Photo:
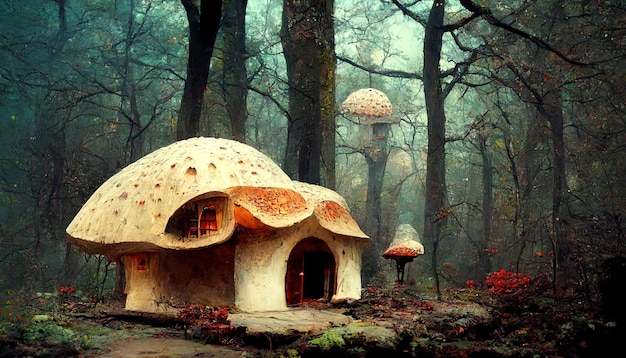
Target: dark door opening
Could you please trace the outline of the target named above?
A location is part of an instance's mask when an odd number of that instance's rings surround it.
[[[323,252],[314,252],[304,252],[303,259],[304,272],[303,295],[304,300],[310,299],[314,300],[322,298],[329,301],[332,295],[330,295],[334,272],[331,273],[331,269],[334,264],[334,259],[331,253]]]
[[[311,238],[307,238],[296,245],[292,251],[287,264],[286,287],[286,296],[288,305],[296,305],[311,300],[330,300],[335,292],[335,286],[336,264],[332,253],[324,241],[319,239]]]

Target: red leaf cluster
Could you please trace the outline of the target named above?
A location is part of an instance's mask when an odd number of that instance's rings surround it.
[[[212,308],[204,305],[194,304],[184,308],[180,311],[178,315],[181,320],[186,322],[190,324],[199,324],[214,323],[229,324],[228,315],[228,311],[225,309]]]
[[[466,287],[469,289],[474,289],[476,285],[475,281],[470,279],[466,281]]]
[[[235,328],[228,319],[228,312],[226,309],[212,308],[204,305],[194,304],[181,309],[178,314],[178,318],[190,326],[195,327],[201,331],[202,338],[208,341],[212,341],[220,337],[226,336],[234,332]]]
[[[63,296],[68,296],[73,293],[75,292],[75,288],[72,286],[60,286],[58,290],[59,294]]]
[[[519,273],[509,272],[502,269],[502,270],[488,274],[486,280],[486,285],[495,293],[509,295],[514,294],[527,289],[531,281],[530,275]]]

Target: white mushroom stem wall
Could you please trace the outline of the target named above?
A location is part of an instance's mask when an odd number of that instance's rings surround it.
[[[336,292],[332,299],[336,301],[361,298],[361,279],[360,272],[362,251],[365,241],[352,238],[347,239],[339,235],[334,235],[320,226],[314,218],[309,218],[298,225],[290,228],[277,230],[268,236],[264,236],[260,234],[245,237],[241,235],[238,239],[235,251],[235,273],[234,277],[235,291],[235,304],[241,311],[264,311],[283,310],[287,308],[286,303],[285,280],[288,260],[291,252],[298,242],[306,238],[314,237],[322,240],[326,243],[333,254],[336,265]]]
[[[154,269],[147,268],[139,270],[136,255],[127,255],[122,260],[124,264],[127,275],[125,290],[127,296],[125,308],[132,311],[154,312],[161,313],[171,313],[175,312],[164,300],[159,286],[155,285],[159,280],[159,270],[153,268],[159,267],[159,255],[145,255],[147,259],[147,264]]]
[[[138,254],[128,254],[123,256],[122,260],[125,265],[126,277],[126,310],[165,313],[175,313],[177,308],[193,303],[224,307],[228,307],[234,305],[234,287],[233,278],[234,244],[228,242],[220,245],[214,245],[207,249],[193,250],[167,251]]]
[[[335,234],[320,226],[313,216],[296,225],[283,229],[277,229],[270,232],[247,232],[238,230],[229,242],[198,250],[175,250],[138,254],[126,254],[122,258],[126,271],[126,309],[133,311],[173,313],[184,304],[198,303],[214,306],[236,306],[242,311],[278,311],[287,309],[287,288],[288,262],[295,248],[302,240],[313,238],[324,241],[324,249],[332,253],[335,271],[332,276],[334,280],[332,301],[338,301],[361,298],[361,258],[363,246],[369,241]],[[290,295],[298,300],[302,286],[297,288],[291,287]],[[300,270],[303,250],[291,266],[297,266],[296,270]],[[306,250],[317,249],[309,246]]]
[[[335,249],[331,246],[332,251],[338,250],[341,257],[337,262],[338,279],[336,292],[331,301],[333,302],[346,300],[357,299],[361,298],[361,287],[362,289],[361,276],[362,256],[364,241],[341,239],[344,246]]]
[[[283,310],[287,309],[285,287],[286,263],[289,256],[290,243],[276,239],[260,238],[249,238],[238,242],[235,251],[235,270],[234,274],[235,290],[235,304],[241,311],[266,311]]]

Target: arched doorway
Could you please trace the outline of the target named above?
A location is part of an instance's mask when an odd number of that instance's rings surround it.
[[[330,300],[335,292],[336,263],[333,255],[327,244],[322,240],[315,238],[306,238],[298,243],[293,249],[289,257],[287,264],[287,270],[285,282],[286,291],[287,305],[295,305],[300,304],[305,301],[322,299],[326,301]]]

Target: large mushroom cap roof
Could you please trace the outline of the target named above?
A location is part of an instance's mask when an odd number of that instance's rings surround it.
[[[341,108],[343,113],[351,114],[360,120],[360,124],[389,123],[395,123],[399,121],[393,117],[393,107],[387,96],[381,91],[371,88],[362,88],[350,94],[343,103]]]
[[[176,235],[165,232],[170,217],[180,208],[190,200],[201,197],[223,197],[228,199],[229,210],[240,209],[251,215],[265,227],[276,228],[291,226],[314,215],[317,203],[326,199],[317,197],[312,199],[308,193],[300,193],[301,185],[291,180],[274,162],[261,152],[247,145],[231,140],[216,138],[193,138],[174,143],[153,152],[126,167],[102,184],[84,205],[67,228],[68,240],[82,249],[92,252],[107,251],[105,246],[116,245],[116,252],[129,251],[134,244],[142,243],[143,248],[153,248],[184,249],[202,247],[226,241],[234,232],[237,222],[228,223],[229,227],[208,239],[181,241]],[[361,238],[368,238],[355,224],[347,231],[345,223],[335,220],[325,228],[334,232]],[[327,195],[323,198],[337,202],[345,211],[347,207],[339,194]],[[313,186],[308,190],[325,192],[329,189]]]
[[[424,248],[420,241],[419,236],[415,229],[410,224],[401,224],[396,230],[393,240],[386,251],[384,252],[383,257],[388,259],[409,258],[413,258],[418,256],[424,254]]]

